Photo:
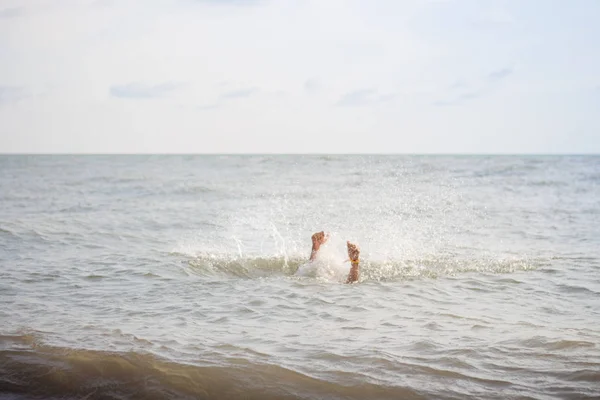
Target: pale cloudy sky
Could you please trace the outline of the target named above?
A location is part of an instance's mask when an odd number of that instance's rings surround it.
[[[600,0],[71,0],[0,0],[0,152],[184,152],[188,153],[229,152],[530,153],[600,153]]]

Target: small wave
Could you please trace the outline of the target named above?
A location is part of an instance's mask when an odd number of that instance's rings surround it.
[[[586,348],[594,348],[596,345],[593,343],[585,341],[565,340],[560,340],[558,341],[554,341],[546,343],[546,348],[553,350],[563,350],[567,349]]]
[[[339,161],[341,160],[340,157],[333,155],[320,155],[319,157],[318,155],[318,160],[329,162],[330,161]]]
[[[392,280],[434,279],[444,277],[476,272],[483,273],[504,274],[537,269],[542,264],[541,260],[521,259],[455,259],[444,257],[438,258],[431,258],[390,262],[376,262],[372,263],[366,262],[361,269],[361,280],[385,281]]]
[[[490,329],[489,327],[477,324],[476,324],[470,327],[472,328],[469,329],[476,331]]]
[[[537,336],[522,340],[508,340],[502,344],[514,346],[520,348],[535,349],[552,352],[559,351],[578,350],[594,348],[596,344],[588,341],[563,339],[553,339],[542,336]]]
[[[595,344],[587,341],[575,340],[550,340],[543,337],[535,337],[530,339],[529,339],[522,342],[523,345],[530,348],[538,348],[555,351],[560,350],[571,350],[585,348],[591,348],[595,347]]]
[[[86,276],[85,279],[92,280],[101,280],[107,277],[102,275],[91,274]]]
[[[0,228],[0,236],[5,236],[12,240],[16,239],[20,241],[25,240],[31,240],[37,242],[43,242],[47,243],[52,242],[52,239],[46,234],[42,232],[37,228],[22,226],[16,229],[11,229],[5,226]]]
[[[579,293],[588,294],[596,296],[600,293],[597,292],[591,289],[581,286],[572,285],[566,284],[558,284],[558,289],[563,292],[570,293]]]
[[[226,365],[195,365],[165,360],[152,355],[133,352],[122,353],[103,351],[43,346],[25,348],[0,345],[0,387],[3,393],[33,396],[40,398],[73,399],[78,398],[129,399],[171,398],[186,399],[287,399],[316,398],[347,399],[351,398],[420,399],[425,397],[412,389],[365,382],[358,384],[342,384],[332,381],[315,378],[277,365],[253,362],[240,358],[228,360]],[[8,339],[19,341],[19,338],[3,336],[0,340],[1,345]]]
[[[520,164],[512,163],[509,165],[494,166],[483,170],[474,172],[472,176],[477,177],[518,177],[523,176],[539,168],[539,165],[532,163],[526,163]]]
[[[579,381],[588,382],[596,384],[600,381],[600,372],[597,370],[592,370],[588,369],[586,370],[578,371],[568,376],[566,380],[573,381]]]
[[[13,335],[0,335],[0,351],[9,348],[19,348],[23,346],[27,347],[31,347],[35,345],[38,341],[38,337],[36,334],[23,332],[25,333]]]
[[[88,213],[94,210],[94,207],[93,207],[89,205],[76,204],[57,210],[58,213]]]
[[[541,180],[537,181],[532,181],[528,182],[529,187],[530,186],[537,187],[563,187],[568,186],[568,183],[563,181],[547,180]]]
[[[189,261],[189,264],[194,272],[203,275],[230,276],[248,278],[252,278],[265,277],[277,275],[290,275],[294,274],[302,263],[306,262],[306,260],[296,259],[288,259],[281,257],[261,258],[263,257],[249,258],[207,255],[205,256],[199,256]]]
[[[5,234],[14,237],[19,238],[19,236],[14,232],[6,228],[0,227],[0,234]]]
[[[545,264],[546,260],[516,259],[453,259],[445,257],[412,260],[384,261],[366,261],[361,264],[361,281],[402,281],[420,279],[432,279],[474,272],[500,274],[512,273],[522,271],[534,270]],[[341,265],[325,264],[325,271],[320,267],[322,272],[316,272],[307,267],[307,260],[303,258],[271,257],[245,257],[207,254],[194,257],[188,262],[192,272],[199,275],[250,278],[297,275],[323,278],[334,281],[340,281],[340,271],[347,271],[347,264]]]
[[[201,185],[186,185],[175,189],[175,190],[171,189],[165,190],[165,194],[171,194],[169,195],[177,194],[186,195],[190,194],[195,195],[200,194],[204,194],[216,192],[216,189]]]
[[[590,182],[596,183],[600,183],[600,173],[593,173],[595,174],[591,174],[586,177],[586,180]]]

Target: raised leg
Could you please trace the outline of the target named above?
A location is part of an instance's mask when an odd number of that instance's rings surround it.
[[[316,256],[321,245],[325,243],[328,239],[329,235],[322,231],[320,232],[314,233],[311,238],[312,240],[312,248],[310,257],[310,261],[314,260]]]
[[[359,277],[359,260],[360,250],[357,245],[353,244],[348,241],[347,243],[348,255],[351,263],[351,267],[346,283],[353,283],[358,281]]]

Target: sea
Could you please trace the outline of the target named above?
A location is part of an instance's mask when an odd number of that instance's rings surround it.
[[[1,155],[0,160],[0,399],[600,399],[600,156],[376,155]],[[348,285],[347,240],[360,246],[360,280]],[[309,263],[312,233],[324,231],[330,235],[314,263]]]

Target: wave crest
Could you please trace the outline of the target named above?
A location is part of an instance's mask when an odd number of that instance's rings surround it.
[[[366,260],[361,263],[361,281],[400,281],[420,279],[433,279],[467,273],[482,273],[505,274],[520,271],[534,270],[547,265],[547,260],[541,259],[518,258],[510,259],[472,259],[441,257],[429,257],[420,259],[405,260],[373,261]],[[343,280],[349,269],[349,264],[338,260],[328,259],[317,264],[313,269],[305,258],[289,258],[281,256],[269,257],[244,257],[206,254],[197,256],[187,262],[192,273],[205,276],[253,278],[259,278],[275,276],[297,276],[322,278],[333,281]]]
[[[168,398],[187,399],[279,399],[324,398],[339,399],[376,397],[381,398],[424,398],[410,388],[392,387],[365,382],[359,385],[344,385],[312,377],[277,365],[253,362],[242,358],[229,359],[224,365],[196,365],[165,360],[153,355],[133,352],[114,352],[56,347],[42,345],[28,346],[30,338],[0,337],[0,392],[21,395],[25,398],[66,399],[98,398],[107,399],[164,399]],[[20,344],[16,348],[4,341]]]

